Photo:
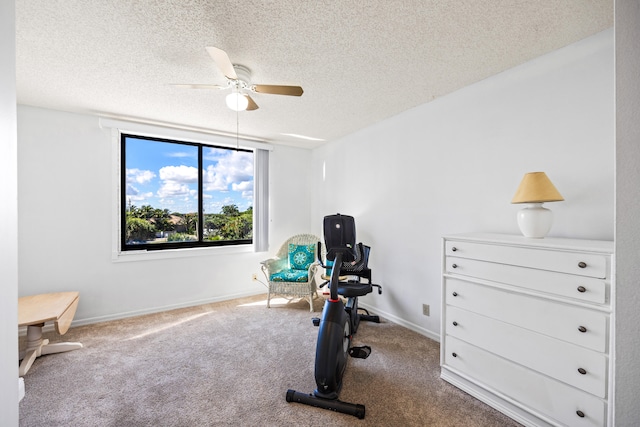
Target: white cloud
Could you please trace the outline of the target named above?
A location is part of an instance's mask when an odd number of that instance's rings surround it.
[[[212,147],[203,147],[203,157],[205,161],[213,161],[215,162],[226,157],[228,157],[230,152],[229,149],[216,148]]]
[[[195,194],[198,194],[196,190],[190,188],[188,184],[198,183],[198,170],[194,167],[181,165],[179,166],[168,166],[162,167],[159,171],[159,176],[162,181],[157,191],[157,195],[161,198],[184,197],[186,201]]]
[[[181,165],[179,166],[168,166],[162,167],[159,171],[160,179],[164,181],[174,181],[180,183],[197,183],[198,179],[198,172],[197,168],[189,166]]]
[[[212,149],[206,154],[206,159],[210,161],[218,161],[214,164],[209,164],[206,168],[203,179],[205,191],[221,191],[228,190],[231,184],[233,190],[245,190],[253,187],[253,154],[247,152],[231,151]]]
[[[131,183],[135,182],[139,184],[144,184],[149,182],[156,176],[155,173],[149,170],[141,170],[136,168],[126,169],[126,179],[127,183]]]
[[[126,193],[124,193],[128,196],[137,196],[139,192],[139,190],[131,184],[127,183],[126,188]]]
[[[166,198],[189,195],[191,194],[191,190],[189,189],[188,185],[184,184],[174,181],[164,181],[160,187],[157,192],[158,197]]]
[[[153,196],[153,192],[142,193],[138,193],[140,192],[136,191],[133,193],[127,192],[127,193],[126,197],[128,201],[135,202],[141,202],[149,199]]]
[[[246,200],[253,200],[253,182],[249,181],[245,181],[237,184],[232,184],[232,189],[235,191],[240,191],[241,193],[241,197]]]
[[[196,157],[193,152],[172,152],[167,154],[167,157],[176,158],[185,158],[189,157],[193,158]]]
[[[253,183],[250,181],[242,181],[244,182],[237,183],[233,183],[232,186],[232,190],[237,191],[241,191],[252,190],[253,188]]]
[[[136,202],[143,201],[152,197],[153,193],[151,192],[141,193],[139,189],[130,183],[126,183],[126,198],[132,202]]]
[[[204,172],[203,179],[204,191],[223,191],[227,190],[228,186],[227,180],[225,176],[219,173],[213,165],[209,165]]]

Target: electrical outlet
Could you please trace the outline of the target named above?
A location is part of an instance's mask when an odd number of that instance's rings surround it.
[[[423,315],[428,316],[430,316],[430,308],[428,304],[423,304],[422,307]]]
[[[257,277],[256,273],[253,273],[252,276],[252,281],[257,281]]]

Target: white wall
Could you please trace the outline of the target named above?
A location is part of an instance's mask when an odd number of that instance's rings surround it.
[[[0,384],[0,412],[2,419],[1,424],[7,426],[18,426],[18,347],[17,324],[18,268],[17,247],[18,241],[17,162],[16,109],[15,58],[15,6],[13,1],[0,0],[0,178],[0,198],[2,205],[0,212],[0,312],[2,316],[0,323]]]
[[[375,282],[383,285],[385,294],[368,296],[365,301],[383,313],[401,318],[406,325],[434,337],[439,336],[441,251],[441,235],[473,231],[519,233],[514,215],[521,206],[509,204],[524,173],[544,170],[565,198],[564,202],[546,204],[555,213],[555,223],[549,235],[612,240],[614,224],[614,77],[613,30],[608,30],[404,113],[315,150],[313,172],[312,226],[320,227],[323,215],[338,212],[355,216],[358,239],[372,246],[371,263]],[[431,317],[422,316],[422,303],[431,305]]]
[[[271,247],[269,253],[229,253],[225,250],[194,257],[132,262],[112,262],[112,142],[110,129],[100,129],[97,117],[23,106],[18,106],[18,158],[20,223],[19,232],[19,295],[27,295],[53,291],[79,290],[80,298],[75,325],[238,296],[266,292],[262,285],[251,280],[251,273],[259,273],[259,262],[275,253],[282,241],[291,234],[310,232],[308,166],[311,159],[310,151],[277,145],[270,155],[270,177]]]
[[[638,43],[640,39],[640,3],[636,0],[617,0],[616,5],[615,20],[616,36],[616,217],[616,282],[617,286],[616,301],[616,372],[615,377],[616,425],[621,426],[637,425],[640,418],[640,407],[637,402],[640,391],[640,371],[638,364],[640,357],[640,335],[637,330],[640,323],[640,215],[640,132],[640,51]]]

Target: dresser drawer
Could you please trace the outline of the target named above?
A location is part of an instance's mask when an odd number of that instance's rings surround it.
[[[510,265],[452,256],[447,256],[445,264],[446,273],[466,276],[508,284],[564,297],[568,297],[591,303],[603,304],[608,303],[607,284],[604,279],[576,275]]]
[[[459,372],[482,385],[509,397],[516,402],[526,402],[526,406],[544,417],[556,419],[558,425],[577,427],[593,427],[605,425],[606,404],[604,400],[516,364],[453,337],[447,337],[445,351],[444,366]],[[577,415],[579,410],[584,417]]]
[[[443,291],[446,305],[454,306],[562,340],[604,353],[607,349],[607,335],[609,316],[605,313],[521,294],[509,292],[488,286],[452,278],[445,278]]]
[[[503,322],[452,306],[446,306],[446,335],[452,336],[519,364],[552,377],[602,398],[606,398],[607,388],[606,378],[609,359],[604,354],[562,341]]]
[[[607,261],[608,257],[604,255],[566,251],[553,251],[542,249],[526,247],[500,245],[460,241],[454,241],[448,240],[445,244],[445,255],[459,257],[539,269],[579,275],[604,279],[607,275],[608,268]]]

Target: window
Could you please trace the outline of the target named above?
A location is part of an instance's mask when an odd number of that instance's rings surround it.
[[[153,250],[248,244],[253,243],[254,229],[254,170],[254,163],[264,163],[260,158],[262,150],[236,149],[199,143],[139,136],[122,133],[121,138],[121,213],[121,250]]]

